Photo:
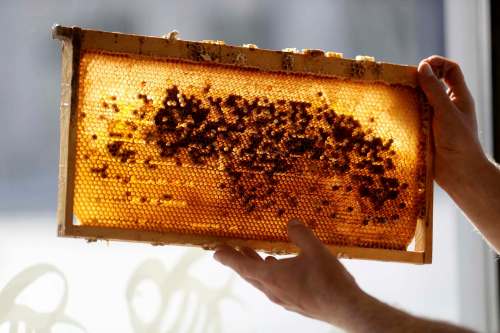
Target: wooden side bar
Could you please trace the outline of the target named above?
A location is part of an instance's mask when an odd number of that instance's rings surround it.
[[[73,202],[74,184],[75,164],[77,107],[78,103],[78,72],[80,48],[79,39],[74,33],[69,36],[57,35],[62,42],[62,58],[61,81],[60,112],[60,149],[58,207],[57,211],[58,221],[58,232],[60,236],[65,236],[72,226],[73,218]]]

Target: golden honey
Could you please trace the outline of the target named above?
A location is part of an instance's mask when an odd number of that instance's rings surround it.
[[[74,212],[80,225],[162,232],[177,234],[218,236],[222,239],[244,239],[270,241],[287,241],[286,224],[291,217],[301,218],[325,244],[405,250],[414,236],[417,221],[425,212],[426,152],[425,112],[420,91],[410,86],[356,80],[365,67],[353,66],[353,79],[262,70],[218,64],[82,49],[79,59],[75,176],[74,182]]]

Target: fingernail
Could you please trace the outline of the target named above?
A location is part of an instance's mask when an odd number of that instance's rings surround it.
[[[434,76],[434,74],[431,67],[428,63],[424,62],[423,61],[420,65],[419,71],[424,75],[428,77],[433,76]]]
[[[302,225],[301,221],[295,218],[294,218],[289,221],[289,225],[293,226],[297,226]]]

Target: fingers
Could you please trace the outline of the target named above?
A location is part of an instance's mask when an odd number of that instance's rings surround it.
[[[232,268],[239,274],[249,283],[264,293],[271,301],[280,305],[284,305],[284,302],[272,292],[270,288],[264,283],[259,280],[263,276],[259,276],[259,272],[263,272],[264,268],[258,264],[264,262],[264,261],[257,252],[252,249],[247,247],[243,247],[238,251],[229,246],[223,245],[218,247],[214,255],[214,258],[223,264]],[[277,259],[271,256],[267,256],[266,262],[277,261]]]
[[[467,86],[462,72],[458,64],[446,58],[439,56],[432,56],[420,62],[418,69],[418,77],[420,85],[424,91],[429,101],[437,114],[443,111],[450,111],[450,107],[455,110],[459,110],[463,112],[474,112],[474,103],[473,98]],[[442,78],[449,88],[446,94],[446,99],[444,95],[445,88],[441,81]],[[453,108],[454,105],[458,108]]]
[[[247,247],[243,247],[240,249],[240,253],[241,252],[250,258],[260,261],[263,261],[267,263],[271,263],[279,261],[278,259],[277,259],[273,256],[268,256],[264,259],[254,250],[251,248]]]
[[[302,250],[306,254],[311,253],[315,253],[323,250],[323,246],[321,242],[313,233],[313,232],[298,220],[293,218],[288,224],[288,232],[290,240]]]
[[[464,76],[460,67],[457,63],[446,58],[439,56],[432,56],[424,60],[426,62],[431,66],[434,72],[439,79],[444,79],[446,83],[450,88],[453,92],[456,97],[465,101],[469,103],[473,103],[473,99],[471,94],[466,84]]]
[[[244,279],[256,288],[263,292],[263,293],[267,295],[269,292],[267,288],[259,281],[255,279],[247,277],[244,277]]]
[[[258,256],[258,260],[253,254],[252,257],[237,251],[231,247],[223,245],[224,246],[219,246],[214,254],[214,258],[221,263],[226,266],[230,267],[243,277],[258,278],[264,273],[263,261],[257,253],[254,254]]]
[[[265,258],[265,262],[276,262],[279,260],[277,259],[273,256],[268,256]]]
[[[450,99],[444,87],[441,82],[438,78],[434,73],[430,65],[424,60],[419,64],[418,69],[418,79],[421,87],[430,103],[433,107],[436,113],[449,112],[453,109],[453,104]]]
[[[243,254],[250,258],[261,261],[263,260],[261,256],[254,250],[248,247],[242,247],[240,250]]]
[[[263,292],[266,297],[273,302],[277,304],[281,305],[285,304],[283,300],[277,296],[274,292],[272,292],[271,288],[264,283],[256,279],[248,277],[243,277],[246,281],[262,292]]]

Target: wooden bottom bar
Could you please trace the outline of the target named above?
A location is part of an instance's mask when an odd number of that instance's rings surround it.
[[[216,237],[197,235],[190,235],[174,234],[110,228],[93,227],[74,225],[60,232],[59,236],[70,237],[84,238],[89,241],[106,240],[110,240],[140,242],[150,243],[155,246],[164,245],[183,245],[201,247],[207,250],[213,250],[219,245],[224,244],[241,247],[246,246],[265,252],[284,254],[298,253],[298,248],[291,243],[281,242],[272,242],[255,240],[235,239],[227,239],[220,237]],[[400,262],[418,264],[426,264],[424,252],[402,251],[396,250],[335,246],[328,246],[331,252],[339,258],[378,260],[392,262]]]

